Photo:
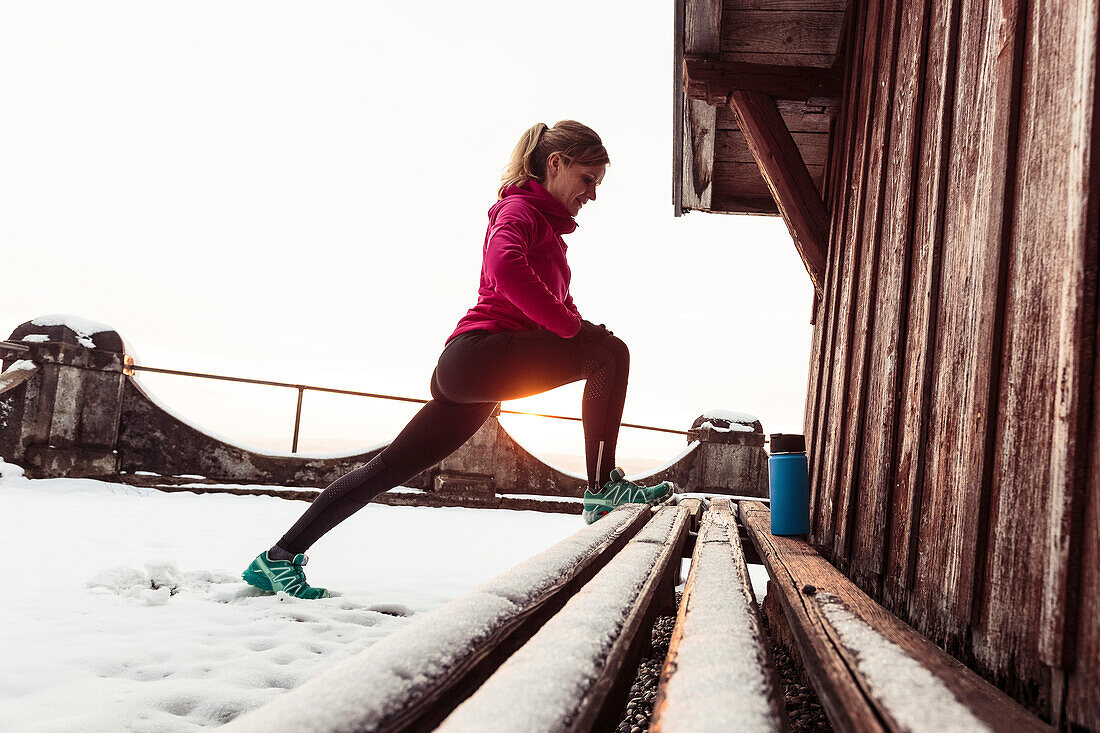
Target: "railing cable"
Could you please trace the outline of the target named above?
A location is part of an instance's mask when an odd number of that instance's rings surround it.
[[[294,430],[291,453],[297,451],[303,396],[306,390],[420,404],[426,404],[429,400],[422,399],[311,385],[282,382],[152,367],[133,364],[127,364],[126,369],[129,374],[138,371],[180,376],[201,378],[276,387],[297,389],[298,395]],[[583,420],[579,417],[500,409],[501,414],[530,416],[578,422]],[[621,427],[631,428],[680,435],[688,435],[687,431],[622,422]]]

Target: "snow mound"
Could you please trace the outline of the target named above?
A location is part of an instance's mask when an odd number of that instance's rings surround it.
[[[52,314],[38,317],[31,321],[33,325],[46,327],[51,326],[67,326],[79,336],[87,338],[95,334],[114,330],[112,327],[86,318],[67,314]]]
[[[0,485],[10,485],[29,480],[25,478],[25,472],[23,468],[17,465],[6,462],[0,458]]]
[[[174,563],[166,561],[152,561],[145,563],[145,572],[127,566],[120,566],[102,570],[87,582],[87,586],[94,590],[140,600],[149,605],[163,605],[173,596],[182,591],[210,592],[212,584],[237,582],[238,578],[232,574],[205,570],[182,573]],[[226,601],[224,594],[215,595],[215,600]]]
[[[714,419],[728,421],[732,423],[753,424],[751,423],[760,421],[758,417],[749,413],[719,409],[712,409],[705,412],[702,417],[706,420],[710,420]]]

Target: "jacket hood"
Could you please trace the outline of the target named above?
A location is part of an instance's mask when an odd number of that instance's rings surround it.
[[[515,197],[520,198],[534,206],[547,220],[556,234],[567,234],[572,232],[579,226],[563,205],[559,202],[537,181],[530,180],[519,186],[515,185],[508,185],[502,193],[502,198],[490,211],[490,216],[504,202]]]

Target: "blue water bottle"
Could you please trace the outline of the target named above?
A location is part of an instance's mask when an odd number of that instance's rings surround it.
[[[810,533],[809,508],[808,470],[804,436],[796,434],[771,434],[770,439],[769,475],[770,487],[771,530],[773,535],[805,535]]]

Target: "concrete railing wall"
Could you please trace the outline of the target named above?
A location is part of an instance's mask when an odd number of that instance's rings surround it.
[[[322,487],[346,472],[364,464],[385,447],[381,446],[356,454],[331,457],[270,453],[247,449],[204,432],[158,403],[135,378],[126,374],[122,339],[111,330],[85,334],[66,325],[37,325],[32,321],[18,327],[9,338],[30,348],[18,358],[31,360],[40,368],[28,381],[0,395],[0,458],[24,467],[30,477],[109,477],[141,471],[166,476],[197,475],[224,482]],[[456,453],[410,480],[406,485],[439,494],[470,495],[517,494],[576,497],[583,495],[584,479],[549,466],[528,452],[507,433],[494,416]],[[672,479],[682,490],[760,496],[767,496],[767,462],[761,425],[755,422],[752,431],[715,429],[700,418],[689,432],[686,450],[667,466],[640,479],[648,482]],[[16,358],[12,356],[4,359],[5,370]]]

